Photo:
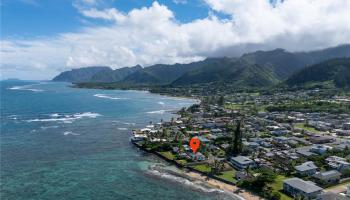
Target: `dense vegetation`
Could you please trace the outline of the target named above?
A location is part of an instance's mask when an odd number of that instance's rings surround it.
[[[343,58],[341,59],[334,59],[330,60],[308,67],[293,75],[285,82],[289,86],[301,86],[305,87],[314,85],[315,86],[319,86],[323,85],[332,84],[339,88],[350,88],[350,58]]]
[[[285,103],[278,105],[271,105],[266,107],[266,110],[270,112],[277,111],[290,111],[309,112],[318,112],[339,113],[350,113],[350,104],[342,103],[331,102],[321,101],[310,101],[306,102],[302,101],[294,101],[296,102]]]
[[[86,68],[64,72],[54,78],[55,81],[86,82],[90,84],[81,84],[81,87],[86,86],[95,87],[118,88],[152,87],[156,86],[164,89],[178,87],[188,87],[192,88],[200,85],[199,89],[204,85],[211,87],[227,87],[224,89],[238,89],[256,87],[258,88],[271,86],[281,82],[293,74],[306,66],[312,65],[331,58],[350,57],[350,44],[337,47],[318,51],[303,53],[292,53],[281,49],[277,49],[272,51],[259,51],[244,55],[238,58],[209,58],[202,61],[185,64],[181,64],[167,65],[159,64],[143,68],[137,66],[130,68],[123,68],[115,70],[108,68],[92,68],[91,72]],[[337,87],[347,87],[349,80],[349,68],[339,69],[339,72],[333,76]],[[293,84],[293,80],[289,80],[288,84]],[[310,74],[306,72],[305,78]],[[91,84],[103,82],[103,84]],[[326,76],[326,74],[319,76]]]

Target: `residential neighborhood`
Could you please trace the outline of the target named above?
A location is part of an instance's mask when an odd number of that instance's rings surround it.
[[[329,196],[336,195],[346,198],[346,191],[333,194],[328,194],[325,189],[350,184],[350,134],[349,130],[350,112],[335,114],[322,111],[316,112],[291,111],[287,109],[278,111],[272,107],[301,98],[311,98],[309,94],[317,91],[309,91],[292,95],[288,94],[272,95],[266,95],[246,94],[222,97],[216,101],[206,99],[188,108],[178,111],[179,117],[168,122],[151,123],[143,129],[133,131],[132,142],[138,146],[149,151],[154,152],[184,168],[205,174],[209,177],[224,181],[258,193],[263,197],[269,199],[325,199]],[[195,154],[188,145],[189,140],[194,137],[198,138],[201,144],[199,149]],[[337,101],[338,97],[332,97],[322,101],[333,102]],[[257,186],[262,187],[256,191]]]

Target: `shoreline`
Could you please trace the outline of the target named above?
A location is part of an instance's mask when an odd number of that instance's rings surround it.
[[[220,181],[214,178],[208,178],[208,177],[198,173],[194,172],[183,172],[187,175],[194,179],[202,181],[206,183],[214,188],[222,190],[237,197],[241,199],[250,200],[261,200],[262,198],[247,191],[234,185],[228,184]]]
[[[214,189],[219,189],[242,200],[260,200],[264,199],[257,195],[255,195],[248,191],[235,185],[226,183],[214,177],[210,177],[207,175],[197,171],[195,171],[191,168],[186,167],[179,164],[172,160],[170,160],[159,153],[150,151],[146,149],[134,142],[130,142],[139,149],[146,152],[150,153],[158,157],[172,166],[175,166],[179,170],[185,175],[193,179],[201,181],[207,184]],[[147,92],[151,94],[154,94],[167,97],[174,98],[190,99],[200,103],[201,101],[199,97],[185,96],[177,95],[173,95],[169,93],[163,94],[165,93],[156,93],[146,89],[139,89],[135,88],[131,89],[124,89],[118,88],[114,89],[98,88],[80,87],[76,87],[77,85],[73,83],[73,88],[82,89],[86,89],[109,90],[129,90],[134,91]],[[172,114],[177,114],[178,110],[174,110]],[[192,104],[193,105],[196,103]]]
[[[131,142],[134,146],[141,150],[156,156],[159,158],[163,161],[171,165],[171,166],[175,166],[178,170],[180,170],[182,174],[177,173],[176,175],[182,178],[181,174],[182,175],[186,176],[191,179],[198,180],[207,184],[214,189],[219,189],[227,193],[243,200],[262,200],[263,198],[248,191],[233,184],[230,184],[223,181],[218,178],[214,177],[210,177],[206,174],[200,172],[188,167],[180,165],[180,164],[175,162],[174,160],[170,160],[157,152],[150,151],[144,148],[138,144],[134,142]]]

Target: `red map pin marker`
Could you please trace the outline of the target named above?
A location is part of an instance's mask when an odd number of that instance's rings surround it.
[[[190,140],[190,146],[194,153],[196,153],[200,145],[200,142],[198,138],[194,137]]]

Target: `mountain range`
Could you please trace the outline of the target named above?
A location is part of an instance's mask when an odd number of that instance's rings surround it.
[[[230,58],[226,57],[218,58],[208,58],[202,61],[185,64],[176,64],[170,65],[162,64],[158,64],[143,68],[139,65],[132,67],[126,67],[114,70],[108,67],[87,67],[64,72],[54,78],[53,81],[64,81],[76,83],[90,82],[91,83],[110,83],[134,85],[164,85],[177,86],[208,83],[230,83],[237,86],[252,87],[271,86],[286,80],[287,85],[293,85],[293,80],[297,80],[298,73],[309,73],[309,66],[313,65],[336,58],[346,58],[350,57],[350,44],[339,46],[316,51],[306,52],[291,52],[281,49],[277,49],[270,51],[259,51],[245,54],[237,58]],[[324,64],[330,66],[332,63]],[[319,73],[317,70],[312,73]]]

